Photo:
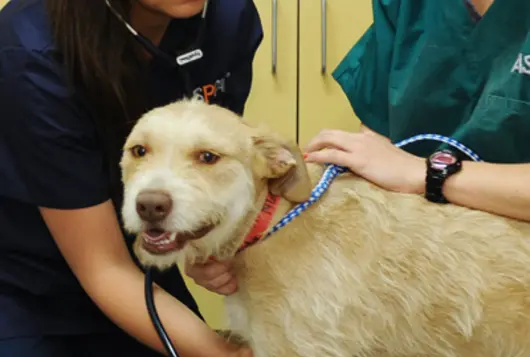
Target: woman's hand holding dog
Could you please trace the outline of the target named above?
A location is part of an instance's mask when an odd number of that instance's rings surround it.
[[[381,187],[388,190],[406,193],[423,193],[424,187],[426,168],[424,159],[410,154],[395,146],[385,137],[366,128],[362,128],[361,132],[353,133],[337,130],[325,130],[321,132],[307,145],[305,158],[307,162],[328,163],[348,167],[352,172]]]
[[[230,295],[237,291],[237,282],[233,273],[232,272],[232,261],[226,261],[220,262],[216,261],[212,261],[205,264],[186,264],[185,271],[188,276],[193,279],[196,284],[218,294],[225,295]]]

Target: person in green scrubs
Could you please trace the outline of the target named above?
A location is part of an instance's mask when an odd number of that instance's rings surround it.
[[[308,161],[346,166],[359,175],[386,189],[406,193],[425,194],[428,157],[444,148],[438,141],[420,141],[398,149],[393,143],[420,134],[439,134],[458,140],[479,155],[483,162],[463,161],[459,171],[447,177],[439,188],[445,199],[451,203],[530,222],[530,0],[374,0],[373,11],[374,21],[364,35],[353,47],[334,72],[334,77],[341,86],[362,123],[361,132],[351,133],[332,129],[322,131],[305,148]],[[232,262],[211,262],[188,267],[186,272],[198,284],[216,293],[229,295],[237,291],[237,283],[230,271]]]
[[[335,130],[323,130],[306,147],[308,161],[343,165],[381,187],[398,192],[425,194],[428,157],[444,147],[438,141],[423,141],[398,148],[392,144],[419,134],[440,134],[457,140],[479,155],[483,162],[463,161],[460,170],[446,178],[441,188],[447,202],[530,222],[530,2],[523,0],[466,0],[423,1],[411,0],[379,0],[374,3],[374,23],[353,47],[335,71],[334,76],[343,89],[362,123],[361,132],[351,133]]]

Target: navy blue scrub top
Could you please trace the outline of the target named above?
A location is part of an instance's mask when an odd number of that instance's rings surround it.
[[[88,207],[109,200],[108,178],[94,123],[78,93],[73,93],[66,88],[63,68],[57,59],[43,0],[11,0],[0,13],[0,339],[48,334],[74,334],[113,331],[118,328],[101,313],[84,292],[61,255],[39,213],[38,206],[66,209]],[[252,0],[222,0],[211,2],[208,11],[208,24],[203,49],[205,57],[190,70],[190,77],[195,93],[209,101],[218,103],[241,114],[250,91],[253,57],[263,35],[260,20]],[[184,84],[175,70],[155,61],[152,64],[152,93],[155,100],[153,106],[163,105],[182,97]],[[176,268],[157,277],[156,281],[198,314],[198,309]],[[198,20],[172,20],[160,46],[167,51],[175,50],[184,39],[180,36],[185,30],[194,33]]]

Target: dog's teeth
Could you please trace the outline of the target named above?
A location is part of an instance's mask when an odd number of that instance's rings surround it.
[[[162,246],[174,242],[176,238],[176,234],[172,234],[167,237],[159,241],[151,241],[150,243],[153,245],[158,246]]]
[[[162,240],[153,244],[157,245],[162,245],[171,243],[173,240],[171,238],[167,238],[167,239]]]

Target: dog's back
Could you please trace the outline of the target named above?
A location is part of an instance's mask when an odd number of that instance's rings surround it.
[[[253,341],[257,357],[268,356],[435,356],[530,356],[530,225],[458,206],[430,204],[420,196],[387,192],[349,173],[336,179],[322,199],[260,246],[246,251],[240,259],[241,292],[228,300],[229,313],[233,316],[233,329]],[[322,170],[314,169],[316,176]]]

